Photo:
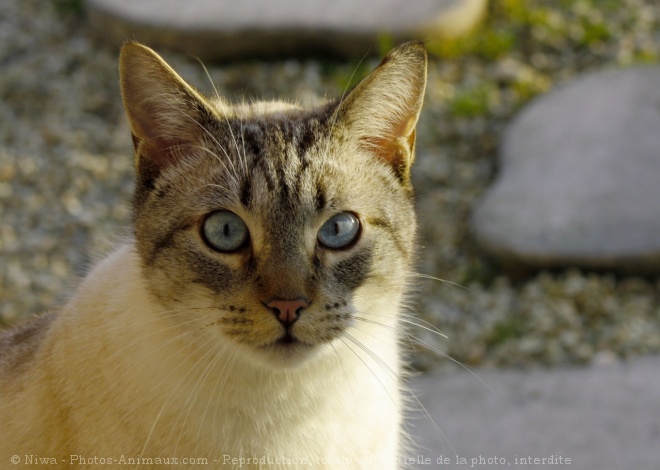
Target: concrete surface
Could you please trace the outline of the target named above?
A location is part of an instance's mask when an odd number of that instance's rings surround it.
[[[475,371],[476,376],[465,371],[421,376],[412,380],[411,385],[417,392],[417,396],[439,428],[435,430],[431,420],[418,410],[408,423],[419,447],[412,455],[419,463],[412,468],[425,469],[433,468],[452,469],[514,467],[518,469],[567,468],[577,470],[660,469],[660,355],[632,360],[628,362],[558,370],[510,371]],[[531,458],[561,460],[563,464],[538,461],[526,465],[523,459]]]

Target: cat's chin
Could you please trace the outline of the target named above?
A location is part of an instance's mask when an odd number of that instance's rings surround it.
[[[273,342],[253,348],[252,349],[252,355],[256,362],[269,368],[291,369],[301,367],[318,355],[319,350],[319,346],[306,343],[287,334]]]

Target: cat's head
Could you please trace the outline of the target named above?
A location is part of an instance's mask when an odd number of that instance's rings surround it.
[[[148,289],[167,315],[183,328],[217,336],[218,343],[269,364],[294,365],[349,333],[359,318],[393,328],[413,256],[416,225],[409,171],[414,157],[415,127],[422,103],[426,80],[426,52],[420,43],[409,43],[394,49],[367,78],[343,98],[309,110],[278,102],[231,105],[221,100],[205,98],[182,80],[154,51],[136,43],[127,43],[121,52],[120,65],[122,93],[133,134],[137,180],[134,201],[135,239]]]

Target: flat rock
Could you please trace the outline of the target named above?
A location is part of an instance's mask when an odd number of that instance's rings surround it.
[[[473,28],[485,12],[487,0],[330,0],[243,0],[239,2],[230,0],[191,0],[184,2],[177,0],[87,0],[88,19],[99,37],[120,44],[127,39],[136,39],[155,47],[163,46],[179,50],[208,60],[256,57],[289,56],[318,54],[362,58],[366,53],[378,53],[377,43],[379,35],[386,33],[395,41],[412,38],[422,39],[460,35]]]
[[[589,74],[532,102],[518,115],[504,135],[500,150],[500,173],[475,208],[471,222],[476,239],[485,250],[506,265],[517,267],[547,268],[572,266],[644,274],[660,272],[660,67],[640,67],[631,69],[607,71]]]
[[[660,356],[650,356],[621,363],[584,368],[564,368],[537,370],[477,370],[473,372],[434,373],[415,378],[409,382],[420,401],[419,411],[409,413],[408,424],[419,450],[407,454],[417,470],[472,470],[477,469],[546,470],[641,469],[656,468],[660,453],[657,444],[660,437],[660,405],[657,398],[660,382]],[[457,459],[466,459],[466,463],[457,463]]]

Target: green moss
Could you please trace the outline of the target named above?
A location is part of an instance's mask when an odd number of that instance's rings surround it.
[[[59,13],[64,14],[82,15],[84,12],[84,0],[53,0],[55,8]]]
[[[516,80],[511,86],[517,100],[521,105],[529,101],[536,96],[547,91],[549,87],[549,81],[539,79],[537,80],[526,80],[522,79],[520,80]]]
[[[522,338],[525,334],[526,330],[526,325],[524,320],[520,315],[515,315],[507,318],[496,324],[495,324],[487,341],[489,347],[500,345],[508,341]]]
[[[497,263],[492,260],[480,257],[476,257],[471,259],[470,259],[465,270],[461,274],[460,280],[458,281],[459,285],[468,286],[474,283],[489,287],[501,272],[501,268]]]
[[[380,57],[385,57],[389,51],[395,47],[394,37],[389,33],[382,33],[378,35],[377,40],[378,53]]]
[[[484,30],[467,37],[458,39],[446,39],[430,41],[427,45],[430,54],[445,59],[456,59],[465,55],[475,55],[485,60],[494,60],[504,56],[512,50],[516,40],[515,32],[502,28]]]
[[[498,9],[504,16],[509,18],[513,23],[521,23],[526,21],[530,12],[529,3],[527,0],[502,0],[496,5],[494,1],[491,7],[492,13],[496,13]]]
[[[494,60],[504,56],[512,50],[516,42],[516,36],[513,31],[500,28],[498,29],[492,29],[484,32],[475,46],[475,53],[482,58],[488,60]]]
[[[660,58],[658,55],[657,51],[650,49],[644,49],[637,52],[634,57],[634,61],[637,63],[646,64],[653,64],[658,63]]]
[[[373,67],[373,61],[365,59],[364,60],[349,62],[338,62],[331,60],[319,60],[320,72],[325,82],[330,86],[335,87],[335,90],[328,94],[341,94],[347,90],[349,90],[353,87],[368,75]]]
[[[604,41],[609,40],[611,36],[608,26],[604,23],[595,23],[585,22],[583,25],[583,31],[582,44],[588,46]]]
[[[465,90],[460,90],[448,103],[450,113],[455,117],[472,118],[480,116],[484,116],[488,114],[495,100],[494,97],[497,91],[491,84],[482,84]]]
[[[455,59],[470,55],[487,60],[495,60],[515,50],[538,50],[547,47],[562,49],[571,43],[581,47],[589,47],[612,39],[612,29],[605,19],[612,17],[610,13],[620,10],[620,5],[611,0],[562,0],[558,2],[554,0],[497,0],[490,2],[488,15],[482,25],[469,36],[458,39],[443,39],[429,43],[429,53],[444,59]]]
[[[333,81],[339,90],[343,91],[351,89],[367,76],[372,71],[372,64],[365,63],[365,60],[342,67],[338,67],[333,74]]]

